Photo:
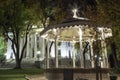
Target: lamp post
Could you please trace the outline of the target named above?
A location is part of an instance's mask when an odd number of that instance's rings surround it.
[[[100,76],[100,80],[102,80],[102,74],[101,67],[101,63],[103,60],[102,56],[99,56],[99,66]]]
[[[40,61],[40,53],[42,52],[38,51],[37,52],[37,61]]]
[[[41,67],[40,60],[40,53],[42,52],[38,51],[37,50],[36,58],[37,56],[37,60],[35,61],[35,65],[38,69],[39,68]]]
[[[102,76],[101,67],[101,63],[103,60],[102,61],[102,56],[101,56],[98,54],[97,53],[94,57],[95,65],[96,76],[96,80],[102,80]]]
[[[99,73],[98,68],[98,55],[97,54],[94,56],[95,66],[96,78],[96,80],[99,80],[99,75],[98,71]]]

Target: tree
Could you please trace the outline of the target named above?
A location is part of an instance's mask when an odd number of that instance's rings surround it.
[[[100,14],[105,14],[103,15],[108,17],[106,18],[104,18],[105,20],[106,23],[108,20],[113,26],[116,25],[120,25],[120,22],[119,24],[120,18],[119,20],[120,16],[120,5],[119,7],[120,1],[114,0],[111,1],[107,0],[96,0],[98,5],[97,8],[98,6],[98,11],[102,13]],[[103,17],[102,15],[101,17]],[[101,12],[101,10],[102,10],[102,11]],[[107,18],[107,21],[106,20]],[[102,20],[103,20],[103,19],[102,19]]]
[[[120,5],[119,7],[120,1],[115,0],[109,1],[111,0],[104,0],[106,1],[102,0],[97,0],[99,4],[99,6],[98,7],[104,11],[105,16],[107,16],[108,22],[112,25],[111,29],[112,27],[113,36],[110,42],[109,42],[111,45],[111,50],[112,48],[111,52],[113,55],[114,57],[115,55],[114,59],[115,61],[120,60],[120,45],[119,47],[120,43],[119,41],[120,39],[120,31],[119,33],[120,27],[119,29],[120,23]],[[114,67],[118,67],[118,66],[117,62],[115,62],[115,66],[116,64],[117,66]],[[106,21],[106,19],[103,20]],[[101,3],[101,7],[100,5]],[[115,46],[117,47],[114,47]]]
[[[59,12],[57,11],[62,12],[60,7],[59,4],[59,3],[54,2],[51,0],[33,0],[35,1],[31,0],[5,0],[3,1],[1,0],[0,7],[0,19],[1,17],[0,23],[1,29],[4,34],[5,35],[10,39],[12,43],[12,47],[15,57],[16,63],[16,67],[14,68],[21,68],[21,62],[23,57],[27,42],[27,36],[29,33],[29,32],[34,24],[38,26],[39,27],[44,27],[48,26],[49,22],[49,18],[51,22],[50,23],[52,24],[54,19],[54,23],[60,21],[60,17],[62,20],[63,16],[62,14],[62,16],[58,13]],[[25,42],[24,45],[22,49],[22,51],[21,52],[19,48],[20,46],[20,39],[23,34],[25,38]],[[56,7],[51,6],[54,5],[55,3],[55,6],[57,5],[57,7]],[[10,32],[12,35],[12,37],[10,36],[9,35]],[[59,17],[55,17],[56,15],[58,16],[59,14]]]
[[[5,57],[4,52],[5,54],[6,50],[7,47],[4,39],[1,35],[0,37],[0,60],[3,60]]]
[[[116,59],[119,59],[120,57],[119,58],[120,53],[119,55],[120,50],[119,48],[120,42],[118,42],[120,39],[119,34],[120,36],[119,29],[120,31],[119,25],[120,27],[120,18],[119,20],[120,16],[120,5],[119,7],[120,1],[116,0],[111,0],[113,1],[109,0],[95,0],[96,2],[96,9],[95,11],[90,8],[92,7],[88,7],[88,9],[87,9],[89,12],[88,16],[90,16],[90,20],[91,19],[98,25],[103,26],[107,27],[105,26],[111,27],[111,28],[113,32],[113,37],[109,40],[108,40],[107,44],[108,42],[108,48],[109,46],[113,47],[112,44],[115,43],[113,44],[117,47],[115,48],[115,47],[111,49],[115,49],[113,50],[111,50],[111,53],[113,53],[115,57],[115,54],[117,54],[117,58]],[[114,53],[113,52],[115,52],[115,50],[118,52]],[[117,65],[117,62],[115,62],[116,64],[114,65]],[[113,60],[117,61],[115,59]]]
[[[12,43],[11,47],[12,47],[15,58],[16,64],[15,68],[21,68],[21,62],[23,57],[27,42],[27,35],[31,29],[33,24],[34,24],[34,18],[33,18],[34,16],[32,12],[32,10],[26,8],[24,4],[23,4],[21,0],[3,0],[5,1],[0,0],[1,4],[0,2],[0,26],[1,30],[3,33],[3,34],[7,36],[7,37]],[[25,42],[21,52],[20,54],[20,41],[21,35],[24,35],[25,37]],[[11,32],[12,36],[12,37],[9,35]]]

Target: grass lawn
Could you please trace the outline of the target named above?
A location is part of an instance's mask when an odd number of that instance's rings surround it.
[[[19,77],[21,76],[17,77],[11,76],[12,77],[5,76],[7,77],[0,77],[0,80],[26,80],[25,77]]]
[[[26,80],[25,77],[25,75],[37,75],[45,73],[44,72],[44,70],[43,69],[29,68],[27,69],[5,69],[7,70],[3,69],[0,69],[0,80]]]
[[[6,77],[8,78],[0,78],[0,80],[26,80],[28,79],[22,78],[12,78]]]

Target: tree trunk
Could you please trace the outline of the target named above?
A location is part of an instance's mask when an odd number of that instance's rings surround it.
[[[114,62],[114,67],[118,67],[117,62],[116,50],[116,46],[115,42],[112,42],[111,45],[112,55]]]
[[[20,61],[17,57],[16,60],[16,65],[14,69],[21,69],[21,59]]]

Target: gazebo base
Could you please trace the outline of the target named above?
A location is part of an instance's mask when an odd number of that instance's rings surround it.
[[[104,68],[100,69],[95,70],[97,69],[88,69],[74,68],[53,68],[51,69],[46,69],[46,76],[48,80],[106,80],[110,80],[109,75],[109,69],[104,69],[106,68],[102,69]],[[96,78],[96,76],[98,76],[97,79]]]

